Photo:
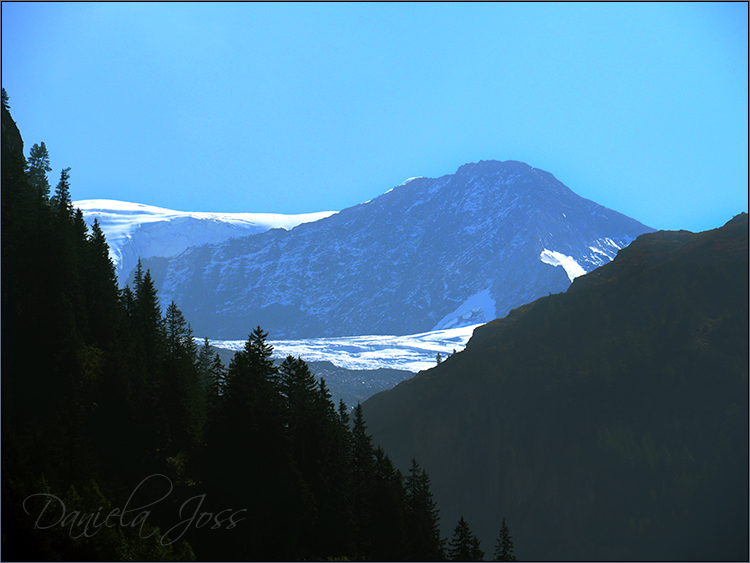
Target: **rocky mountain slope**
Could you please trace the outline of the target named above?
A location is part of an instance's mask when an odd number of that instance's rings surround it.
[[[302,223],[317,220],[331,215],[335,212],[324,212],[294,215],[266,213],[231,213],[183,212],[148,205],[112,200],[76,200],[74,207],[80,208],[89,226],[97,219],[106,237],[120,285],[124,286],[140,258],[160,257],[165,258],[177,256],[189,247],[222,242],[232,238],[258,233],[274,228],[290,229]]]
[[[566,290],[574,277],[609,261],[639,234],[653,230],[638,222],[576,195],[550,174],[519,162],[484,161],[462,166],[456,173],[435,179],[415,177],[375,199],[313,223],[302,224],[290,231],[274,230],[217,244],[191,248],[174,259],[147,261],[165,304],[174,298],[192,324],[196,334],[225,339],[243,339],[254,326],[261,325],[274,339],[369,334],[409,334],[486,322],[507,314],[508,310],[547,294]]]
[[[512,531],[519,560],[748,560],[748,215],[743,212],[721,228],[697,234],[684,231],[644,234],[617,255],[615,261],[575,280],[566,293],[542,298],[477,329],[465,349],[436,367],[367,400],[363,407],[374,442],[384,447],[403,471],[415,456],[430,472],[446,535],[462,513],[488,549],[504,517]]]

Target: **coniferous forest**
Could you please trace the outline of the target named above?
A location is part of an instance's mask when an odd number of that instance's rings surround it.
[[[20,134],[10,115],[7,97],[3,91],[2,126],[2,558],[11,560],[440,560],[452,554],[438,530],[439,513],[431,494],[429,477],[415,460],[406,476],[396,469],[386,453],[373,445],[359,404],[352,412],[343,402],[335,406],[323,380],[316,379],[303,359],[290,357],[275,367],[264,330],[253,327],[245,346],[226,366],[207,344],[199,348],[177,303],[169,303],[164,314],[150,272],[138,267],[132,286],[119,290],[103,232],[96,223],[90,231],[70,200],[74,171],[64,168],[54,189],[50,184],[47,146],[35,144],[26,159]],[[476,555],[479,544],[464,523],[452,549],[464,557],[460,542],[468,532]]]

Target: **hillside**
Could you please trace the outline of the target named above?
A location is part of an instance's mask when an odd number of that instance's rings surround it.
[[[476,330],[466,349],[438,366],[367,400],[363,407],[375,442],[387,449],[402,470],[416,456],[432,475],[436,499],[443,513],[444,532],[463,513],[487,548],[494,541],[501,518],[507,518],[521,560],[748,560],[748,217],[743,212],[721,228],[703,233],[659,232],[642,235],[610,263],[575,281],[566,293],[542,298]]]
[[[484,161],[460,167],[456,173],[438,178],[412,178],[375,199],[315,222],[300,225],[290,231],[273,230],[213,245],[190,248],[176,258],[145,261],[145,267],[150,268],[166,304],[173,299],[183,307],[197,334],[224,339],[241,339],[258,323],[279,339],[370,334],[411,334],[488,322],[518,306],[548,294],[566,290],[573,278],[609,261],[637,236],[652,229],[575,194],[550,174],[519,162]]]

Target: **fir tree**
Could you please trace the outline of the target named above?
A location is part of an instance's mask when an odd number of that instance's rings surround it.
[[[340,398],[338,412],[341,422],[344,426],[348,428],[350,424],[350,417],[347,406],[344,400]]]
[[[503,517],[502,525],[497,540],[494,557],[494,561],[515,561],[517,560],[513,552],[514,550],[514,545],[504,518]]]
[[[368,558],[373,547],[373,541],[371,533],[372,521],[373,484],[375,478],[374,453],[371,438],[366,432],[366,427],[361,404],[358,403],[353,412],[351,438],[351,466],[353,509],[355,521],[355,537],[360,556]]]
[[[372,526],[373,542],[372,559],[382,561],[402,561],[408,557],[407,546],[408,541],[406,529],[406,494],[402,472],[395,468],[391,460],[382,448],[378,446],[375,451],[375,477]]]
[[[197,362],[197,370],[201,380],[202,388],[207,392],[212,383],[211,370],[213,359],[213,353],[208,339],[206,336],[202,345],[199,350]]]
[[[436,561],[444,559],[444,543],[440,535],[439,524],[439,512],[433,499],[430,480],[425,470],[413,459],[408,476],[406,478],[407,506],[407,531],[410,542],[410,560],[421,561]]]
[[[318,401],[319,391],[317,383],[307,364],[299,358],[289,355],[279,367],[280,379],[280,391],[285,400],[284,408],[286,421],[290,436],[292,456],[305,478],[309,480],[316,477],[314,468],[322,452],[318,451],[322,438],[320,425],[324,420],[324,403]]]
[[[293,529],[299,513],[306,511],[306,503],[301,502],[299,476],[292,464],[283,407],[283,397],[280,392],[278,371],[272,360],[273,347],[266,343],[267,334],[258,326],[249,336],[242,350],[236,353],[228,369],[225,395],[222,400],[218,431],[211,432],[215,439],[214,454],[208,457],[211,463],[224,466],[225,482],[219,484],[218,496],[225,502],[235,504],[239,502],[248,508],[246,550],[236,555],[243,559],[289,559],[298,542]]]
[[[459,521],[454,529],[454,533],[447,550],[448,560],[453,561],[482,561],[485,553],[480,548],[480,541],[471,531],[468,524],[462,515]]]
[[[222,362],[220,355],[217,352],[214,356],[210,371],[211,381],[209,389],[212,397],[220,398],[224,395],[226,384],[226,369]]]
[[[70,167],[69,167],[62,170],[60,180],[56,186],[55,193],[51,200],[52,206],[59,217],[68,220],[72,220],[73,216],[73,207],[70,192]]]
[[[173,453],[185,452],[191,454],[200,441],[205,421],[205,402],[197,366],[197,350],[190,327],[174,301],[172,301],[166,311],[165,322],[167,347],[164,372],[165,383],[162,390],[161,403],[166,415],[170,435],[173,441]]]
[[[45,144],[42,140],[41,144],[34,144],[31,149],[29,157],[27,161],[29,179],[32,185],[36,187],[42,197],[46,200],[49,197],[50,185],[46,174],[52,170],[50,163],[50,158]]]

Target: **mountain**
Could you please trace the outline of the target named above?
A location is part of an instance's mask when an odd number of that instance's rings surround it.
[[[226,339],[244,339],[252,326],[260,325],[275,338],[304,338],[366,334],[410,334],[482,323],[504,315],[513,308],[547,294],[566,290],[574,277],[606,263],[639,234],[653,230],[641,223],[580,197],[548,173],[519,162],[482,161],[460,167],[456,173],[438,178],[412,178],[373,200],[312,223],[302,224],[289,231],[273,230],[212,245],[190,248],[176,258],[145,261],[159,288],[164,304],[174,299],[189,318],[197,334]]]
[[[748,560],[748,216],[744,212],[719,229],[696,234],[687,231],[646,233],[618,253],[614,261],[576,280],[565,293],[541,298],[475,330],[466,348],[439,365],[365,401],[364,412],[374,442],[385,448],[402,471],[415,456],[430,473],[445,532],[463,514],[486,548],[494,544],[502,519],[506,518],[520,560]]]
[[[261,232],[275,228],[290,229],[304,222],[314,221],[331,215],[336,212],[325,212],[291,215],[267,213],[231,213],[183,212],[148,205],[111,200],[97,199],[76,201],[73,205],[81,210],[88,225],[93,224],[94,219],[98,219],[110,247],[110,255],[115,265],[120,284],[124,286],[140,258],[163,257],[175,257],[189,247],[222,242],[232,238]]]

